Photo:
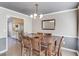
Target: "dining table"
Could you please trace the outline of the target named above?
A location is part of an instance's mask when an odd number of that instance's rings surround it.
[[[44,41],[42,42],[41,40],[41,46],[46,47],[47,48],[49,43],[52,43],[52,47],[53,46],[58,42],[56,38],[53,37],[55,36],[47,36],[43,35],[43,37]],[[25,38],[27,36],[31,38],[35,38],[33,37],[38,36],[37,33],[28,33],[24,34]],[[22,42],[21,44],[21,56],[22,54]],[[21,41],[22,41],[22,40],[21,39]]]

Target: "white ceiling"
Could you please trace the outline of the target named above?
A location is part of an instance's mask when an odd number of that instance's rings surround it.
[[[34,13],[34,9],[35,5],[34,7],[35,3],[37,3],[39,5],[39,7],[38,5],[39,11],[37,12],[45,14],[53,12],[62,11],[64,10],[76,8],[78,4],[78,2],[0,2],[0,6],[10,9],[14,10],[18,12],[30,15],[30,14]]]

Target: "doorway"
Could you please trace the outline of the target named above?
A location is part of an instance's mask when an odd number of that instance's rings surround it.
[[[7,26],[8,28],[7,28],[7,31],[8,31],[8,52],[7,52],[7,55],[11,55],[11,56],[14,55],[14,56],[18,56],[21,55],[21,49],[20,49],[20,44],[19,41],[18,41],[19,40],[18,35],[20,32],[24,32],[24,19],[20,19],[21,18],[11,17],[8,19],[8,26]],[[17,47],[19,47],[17,48]],[[18,40],[17,39],[18,39]]]
[[[19,18],[11,17],[8,19],[8,37],[14,38],[17,39],[18,37],[17,38],[18,33],[22,32],[23,31],[24,33],[24,20]]]

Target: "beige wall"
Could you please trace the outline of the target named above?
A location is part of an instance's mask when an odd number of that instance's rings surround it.
[[[60,12],[48,14],[43,17],[42,20],[37,20],[39,19],[31,21],[34,23],[32,24],[33,28],[32,26],[33,30],[31,31],[36,32],[48,32],[53,34],[54,35],[59,36],[63,35],[67,37],[76,37],[77,33],[77,11],[75,10],[70,10],[72,11],[68,11],[64,12],[66,11],[59,13]],[[48,19],[55,19],[56,21],[56,25],[55,30],[42,30],[41,27],[41,21],[43,20],[47,20]]]

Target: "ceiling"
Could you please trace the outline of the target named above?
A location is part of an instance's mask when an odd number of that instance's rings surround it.
[[[38,5],[39,10],[37,11],[40,13],[45,14],[53,12],[62,11],[64,10],[76,8],[78,4],[78,2],[4,2],[0,2],[0,6],[3,7],[13,10],[14,10],[21,13],[29,15],[33,13],[34,13],[35,8],[34,10],[35,6],[33,6],[37,3]]]

